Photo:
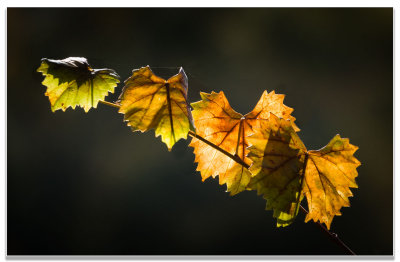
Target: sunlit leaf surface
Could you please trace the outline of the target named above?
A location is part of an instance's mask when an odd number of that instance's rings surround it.
[[[85,58],[79,57],[70,57],[62,60],[43,59],[41,64],[37,71],[42,73],[45,77],[44,81],[41,83],[47,87],[45,95],[49,97],[51,108],[53,112],[59,109],[64,111],[69,107],[75,108],[77,106],[83,107],[86,113],[92,107],[96,108],[99,100],[103,100],[107,96],[109,92],[113,93],[115,87],[119,81],[119,77],[114,70],[108,69],[92,69]]]
[[[155,135],[160,137],[170,150],[177,141],[182,138],[186,139],[189,130],[194,130],[192,120],[191,112],[187,101],[188,79],[182,67],[178,74],[166,80],[155,75],[151,70],[149,66],[132,71],[132,76],[125,81],[125,85],[119,99],[120,107],[119,112],[124,114],[124,121],[127,121],[132,130],[145,132],[151,129],[155,129]]]
[[[356,168],[361,164],[353,155],[358,148],[349,143],[349,139],[336,135],[325,147],[319,150],[313,150],[309,151],[309,156],[307,161],[303,191],[307,198],[309,213],[306,218],[306,222],[312,219],[326,224],[329,230],[334,215],[341,215],[340,208],[350,206],[348,197],[352,196],[351,188],[358,188],[355,179],[358,174]]]
[[[294,118],[289,114],[294,110],[282,104],[284,95],[278,95],[273,92],[269,93],[265,91],[253,111],[244,116],[232,109],[222,90],[218,93],[212,92],[211,94],[201,93],[202,100],[191,104],[193,108],[193,116],[196,128],[196,133],[231,154],[238,157],[246,164],[251,165],[252,161],[247,157],[249,144],[247,138],[254,133],[253,128],[259,125],[259,121],[266,121],[272,113],[291,120],[293,124]],[[245,167],[226,155],[195,138],[194,137],[190,145],[194,148],[194,152],[196,156],[195,160],[198,164],[197,169],[201,174],[203,181],[211,176],[214,177],[219,176],[219,184],[227,184],[227,191],[233,195],[245,190],[252,176],[251,172]]]
[[[286,226],[292,223],[298,212],[301,200],[306,197],[309,211],[305,222],[312,220],[326,224],[329,230],[334,215],[341,215],[340,208],[349,206],[350,188],[358,188],[355,179],[358,174],[356,168],[361,164],[353,155],[359,147],[350,144],[348,139],[337,135],[322,149],[308,151],[297,134],[299,128],[294,124],[295,119],[291,114],[293,109],[283,104],[284,95],[265,91],[251,113],[243,115],[233,110],[223,92],[200,93],[202,100],[191,104],[194,112],[191,112],[187,99],[188,83],[187,76],[181,67],[179,73],[166,80],[155,75],[148,66],[133,71],[132,76],[127,79],[117,104],[108,103],[119,108],[119,112],[124,114],[124,119],[133,130],[143,132],[153,129],[170,150],[179,139],[186,138],[190,130],[196,130],[190,145],[194,148],[195,160],[198,164],[197,169],[201,174],[203,181],[210,177],[219,177],[219,183],[227,185],[227,191],[234,195],[245,190],[255,190],[267,200],[266,209],[272,210],[279,226]],[[45,95],[49,97],[52,111],[60,109],[64,111],[69,107],[82,106],[86,112],[111,92],[119,82],[119,77],[112,69],[92,69],[85,58],[71,57],[61,60],[43,59],[38,71],[46,77],[42,83],[47,87]]]

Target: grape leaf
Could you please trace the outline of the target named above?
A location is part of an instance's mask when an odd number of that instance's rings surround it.
[[[113,93],[115,87],[119,81],[119,77],[113,69],[92,69],[85,58],[79,57],[70,57],[62,60],[42,59],[40,67],[36,70],[45,76],[45,80],[41,83],[47,87],[45,95],[49,97],[52,112],[61,109],[64,111],[69,107],[75,108],[77,105],[84,108],[87,113],[92,107],[96,108],[99,100],[103,100],[107,96],[109,92]]]
[[[309,211],[305,221],[307,222],[312,219],[316,222],[319,221],[326,224],[329,230],[334,215],[341,215],[340,210],[342,206],[346,207],[350,206],[348,197],[352,196],[352,192],[350,191],[350,187],[357,188],[355,180],[358,174],[356,168],[361,164],[353,155],[358,148],[349,143],[349,139],[340,137],[340,135],[336,135],[326,146],[319,150],[309,150],[304,179],[303,193],[306,195]]]
[[[200,93],[202,100],[191,104],[193,108],[193,116],[196,128],[196,133],[227,152],[239,158],[246,164],[251,165],[252,161],[247,157],[249,144],[247,140],[248,136],[254,133],[253,128],[259,125],[259,120],[267,120],[271,113],[290,119],[291,124],[295,119],[289,114],[294,110],[282,104],[284,95],[277,95],[273,92],[269,93],[265,91],[253,111],[244,116],[232,109],[223,92],[218,93],[213,92],[210,94]],[[227,184],[227,191],[234,195],[245,190],[252,176],[251,172],[246,168],[221,152],[195,138],[190,142],[190,146],[194,148],[195,160],[198,164],[197,171],[200,171],[203,181],[211,176],[214,177],[219,176],[219,184]]]
[[[312,220],[326,224],[328,230],[335,215],[341,215],[340,208],[350,206],[349,198],[352,194],[350,188],[358,188],[355,179],[358,175],[356,168],[361,164],[353,155],[359,148],[349,143],[349,139],[336,135],[323,149],[307,151],[297,133],[300,129],[294,123],[295,119],[291,114],[293,109],[283,104],[284,95],[264,92],[253,110],[244,116],[231,108],[223,92],[200,93],[202,100],[192,104],[194,120],[197,127],[197,134],[190,133],[194,137],[190,144],[194,148],[195,160],[198,164],[197,170],[201,172],[202,179],[219,176],[219,183],[227,185],[227,190],[232,196],[244,190],[255,190],[267,200],[266,209],[272,210],[279,226],[286,226],[292,223],[298,212],[301,200],[306,196],[309,209],[305,222]],[[124,114],[124,119],[133,130],[144,132],[154,128],[156,136],[160,136],[170,150],[179,139],[186,138],[190,130],[194,131],[193,119],[187,100],[188,83],[186,74],[181,67],[179,73],[166,80],[154,75],[149,66],[132,71],[132,76],[127,79],[117,104],[108,104],[120,108],[119,112]],[[47,87],[45,95],[49,97],[52,111],[80,106],[87,112],[112,91],[119,82],[119,76],[112,69],[92,69],[85,58],[71,57],[61,60],[43,59],[37,71],[46,76],[42,83]]]
[[[124,114],[124,121],[127,121],[132,130],[144,132],[154,128],[156,137],[161,136],[162,141],[166,144],[169,151],[177,141],[182,138],[187,138],[188,130],[194,130],[191,112],[187,100],[188,80],[183,68],[180,68],[179,73],[166,80],[155,75],[151,70],[149,66],[138,69],[132,71],[132,76],[125,81],[125,85],[119,99],[120,107],[119,112]]]
[[[277,219],[278,226],[287,226],[292,222],[297,214],[301,199],[300,195],[301,189],[301,177],[304,161],[306,148],[295,131],[291,121],[276,117],[274,114],[271,114],[269,120],[260,122],[259,131],[247,138],[251,144],[248,156],[253,162],[250,170],[254,177],[252,177],[248,186],[251,190],[257,190],[258,195],[262,195],[267,202],[266,210],[274,210],[273,216]]]
[[[283,104],[283,102],[285,95],[281,94],[275,94],[275,91],[271,91],[269,94],[265,89],[260,99],[257,103],[254,109],[249,113],[244,116],[248,121],[252,121],[252,119],[269,119],[270,114],[273,114],[278,117],[283,119],[290,120],[291,124],[293,128],[296,132],[301,131],[294,122],[296,118],[291,115],[293,109]],[[257,120],[252,123],[256,125]]]

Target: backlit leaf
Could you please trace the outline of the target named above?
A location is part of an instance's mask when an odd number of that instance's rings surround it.
[[[75,108],[77,106],[83,107],[86,113],[92,107],[96,108],[99,100],[103,100],[107,96],[109,92],[113,93],[115,86],[119,83],[118,76],[114,70],[108,69],[92,69],[85,58],[79,57],[70,57],[62,60],[43,59],[41,64],[37,71],[42,73],[45,77],[44,81],[41,83],[47,87],[45,95],[49,97],[51,108],[53,112],[59,109],[65,110],[69,107]]]
[[[253,163],[249,170],[256,176],[252,177],[248,186],[250,189],[257,190],[258,195],[262,195],[267,202],[266,209],[273,210],[273,215],[277,220],[278,226],[285,226],[290,224],[294,219],[297,214],[301,197],[301,185],[306,148],[295,131],[291,121],[279,118],[271,114],[268,121],[261,121],[259,129],[255,134],[247,138],[250,144],[248,158],[250,158]]]
[[[259,121],[267,120],[271,113],[290,119],[293,124],[294,118],[289,114],[294,110],[283,105],[283,95],[277,95],[273,92],[269,93],[265,91],[253,111],[244,116],[231,108],[223,92],[218,93],[212,92],[211,94],[201,93],[202,100],[191,104],[193,108],[193,116],[196,128],[196,133],[229,153],[240,158],[246,164],[251,165],[252,161],[247,157],[249,144],[247,138],[254,133],[253,128],[259,125]],[[227,191],[233,195],[245,190],[252,176],[251,172],[236,161],[210,146],[195,138],[194,137],[190,145],[194,148],[194,152],[196,156],[195,160],[198,164],[197,169],[201,174],[203,181],[211,176],[214,177],[219,176],[219,184],[227,184]]]
[[[275,94],[275,91],[271,91],[269,94],[265,89],[260,99],[257,103],[254,109],[249,113],[245,115],[245,118],[251,121],[250,119],[269,119],[270,114],[273,114],[278,117],[286,120],[290,120],[293,129],[297,132],[301,130],[296,126],[294,122],[296,118],[291,115],[293,109],[283,104],[283,102],[285,95],[281,94]]]
[[[322,149],[308,151],[297,134],[299,129],[294,122],[295,118],[291,114],[293,109],[283,104],[284,95],[264,92],[254,108],[249,114],[243,115],[233,110],[223,92],[200,93],[202,100],[194,103],[192,113],[187,99],[188,79],[182,67],[178,73],[167,80],[155,75],[148,66],[133,71],[131,76],[127,80],[117,103],[106,103],[111,106],[117,107],[133,130],[143,132],[153,129],[170,150],[177,141],[187,137],[190,130],[194,131],[196,126],[196,134],[190,132],[193,138],[189,146],[194,147],[195,159],[203,181],[210,177],[219,177],[219,183],[227,185],[227,191],[234,195],[245,190],[254,190],[267,201],[266,210],[272,210],[278,226],[286,226],[292,223],[298,212],[302,199],[306,196],[309,212],[304,220],[325,223],[329,230],[334,215],[341,215],[340,208],[350,206],[349,199],[352,194],[350,188],[358,188],[355,179],[358,174],[356,169],[361,163],[353,156],[358,148],[350,143],[348,139],[337,135]],[[61,60],[43,59],[37,71],[42,73],[45,77],[42,83],[47,87],[45,95],[49,97],[52,111],[60,109],[64,111],[69,107],[81,106],[87,112],[112,91],[119,82],[119,77],[112,69],[92,69],[85,58],[71,57]]]
[[[306,218],[306,222],[312,219],[326,224],[329,230],[334,215],[341,215],[340,208],[350,206],[348,197],[352,196],[350,188],[358,188],[355,179],[358,174],[356,169],[361,163],[352,155],[359,148],[350,144],[348,138],[342,138],[337,134],[325,147],[319,150],[313,150],[309,151],[309,156],[306,165],[305,177],[303,191],[307,198],[309,213]]]
[[[151,70],[149,66],[132,71],[132,76],[125,81],[125,86],[119,98],[120,107],[119,112],[124,114],[124,121],[127,121],[132,130],[144,132],[154,128],[156,137],[161,135],[162,140],[170,150],[177,141],[182,138],[186,139],[189,130],[194,130],[191,112],[187,100],[188,80],[182,67],[178,74],[166,80],[155,75]]]

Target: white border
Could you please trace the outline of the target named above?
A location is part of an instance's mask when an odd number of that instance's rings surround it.
[[[3,63],[2,70],[0,70],[0,75],[1,83],[4,83],[4,92],[0,92],[0,148],[2,149],[0,152],[0,171],[2,175],[4,171],[4,176],[1,176],[0,183],[0,226],[0,259],[5,258],[6,250],[6,186],[6,156],[7,158],[6,149],[7,151],[6,144],[7,139],[6,136],[6,95],[7,97],[6,88],[7,57],[6,42],[6,12],[5,8],[1,8],[0,29],[0,35],[4,37],[3,41],[0,41],[1,46],[0,59]]]
[[[274,0],[248,0],[244,1],[234,0],[206,0],[200,1],[166,0],[129,1],[123,0],[102,1],[96,0],[71,0],[67,1],[21,0],[2,0],[0,3],[1,8],[0,17],[0,35],[4,36],[4,40],[0,42],[2,51],[0,54],[0,60],[3,64],[0,71],[0,78],[4,84],[4,91],[0,96],[0,121],[1,125],[0,132],[0,144],[2,149],[0,155],[0,166],[4,179],[0,179],[0,213],[0,259],[6,260],[6,178],[5,174],[6,166],[6,78],[7,61],[6,40],[6,11],[7,7],[394,7],[394,31],[395,35],[394,42],[394,48],[399,46],[400,27],[399,23],[400,19],[396,17],[396,13],[399,14],[400,1],[380,0],[357,0],[315,1],[309,0],[305,1],[295,0],[278,1]],[[44,260],[48,261],[67,260],[85,261],[89,259],[94,261],[98,260],[133,259],[137,261],[147,261],[158,260],[155,256],[145,257],[141,256],[137,257],[117,257],[111,256],[107,257],[87,257],[75,256],[57,257],[52,256],[48,257],[31,257],[31,260]],[[186,261],[190,259],[200,260],[217,261],[219,257],[207,257],[203,256],[199,257],[192,257],[184,256],[182,257],[163,257],[163,260],[173,260]],[[395,77],[399,75],[399,67],[394,67],[394,80],[393,103],[400,100],[400,92],[395,90],[399,87]],[[334,260],[338,259],[347,261],[354,260],[349,257],[308,257],[296,256],[298,260],[312,260],[327,259]],[[398,134],[397,122],[399,124],[400,110],[400,106],[394,106],[394,137]],[[252,260],[259,260],[263,257],[238,257],[226,256],[225,260],[245,261],[249,259]],[[394,139],[394,163],[400,163],[400,156],[395,152],[400,146],[400,140]],[[396,194],[396,188],[400,188],[400,179],[394,179],[394,203],[400,203],[399,196],[400,194]],[[264,257],[269,260],[278,261],[292,260],[296,257],[273,257]],[[394,241],[394,254],[396,259],[398,255],[399,245],[399,241]],[[399,60],[399,51],[394,52],[394,63]],[[394,222],[395,237],[399,235],[399,226],[396,227]],[[27,260],[23,257],[16,257],[11,260]],[[381,259],[385,257],[369,257],[369,260]],[[358,257],[357,261],[365,259],[368,257]],[[396,214],[397,208],[394,209],[394,217],[397,218]]]

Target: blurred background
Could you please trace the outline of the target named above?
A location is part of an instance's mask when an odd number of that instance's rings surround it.
[[[312,222],[305,223],[302,212],[290,227],[276,228],[271,211],[264,211],[265,201],[254,192],[244,192],[231,198],[216,179],[209,179],[203,183],[194,163],[193,149],[187,147],[189,141],[181,140],[170,153],[154,132],[132,133],[115,109],[101,104],[86,114],[82,109],[51,112],[41,74],[36,72],[42,58],[61,59],[72,56],[86,57],[93,68],[111,68],[117,71],[122,81],[130,76],[132,69],[150,65],[156,74],[168,77],[178,72],[178,67],[183,66],[189,78],[189,101],[200,101],[199,92],[224,91],[232,107],[243,114],[252,110],[264,90],[285,94],[285,104],[296,109],[293,113],[301,130],[299,134],[308,149],[319,149],[338,133],[360,148],[355,155],[362,163],[350,208],[342,208],[342,216],[334,218],[331,228],[358,255],[393,255],[393,8],[334,9],[328,8],[184,9],[137,9],[133,8],[117,9],[23,9],[7,8],[7,254],[12,255],[184,255],[340,255],[345,253]],[[115,102],[122,88],[121,83],[107,100]]]

